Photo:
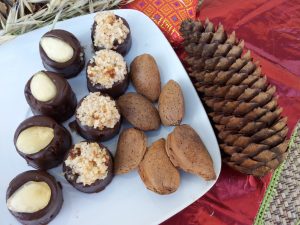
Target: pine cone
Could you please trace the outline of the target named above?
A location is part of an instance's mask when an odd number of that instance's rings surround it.
[[[262,73],[259,62],[254,62],[249,51],[243,54],[244,50],[244,40],[239,41],[236,37],[235,32],[228,35],[221,24],[216,28],[211,21],[207,20],[203,23],[199,21],[185,20],[181,25],[181,32],[184,39],[183,45],[188,56],[185,60],[187,64],[190,77],[199,94],[202,99],[217,132],[218,138],[220,143],[220,147],[224,154],[223,161],[233,168],[243,173],[250,174],[257,176],[263,176],[267,173],[277,168],[284,159],[286,154],[288,142],[286,138],[288,130],[287,125],[287,118],[281,116],[282,109],[278,106],[275,86],[269,84],[266,77]]]

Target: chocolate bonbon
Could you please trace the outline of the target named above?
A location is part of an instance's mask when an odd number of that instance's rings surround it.
[[[83,137],[88,140],[99,141],[105,141],[110,139],[119,133],[120,128],[121,124],[121,116],[118,108],[115,101],[109,96],[103,95],[99,92],[95,92],[89,94],[80,101],[77,107],[75,115],[76,118],[75,123],[75,128],[79,134]]]
[[[43,35],[40,41],[39,46],[39,50],[42,62],[46,70],[56,72],[62,74],[66,78],[71,78],[77,75],[83,68],[85,64],[85,55],[83,49],[80,44],[77,38],[71,33],[64,30],[56,29],[48,32]]]
[[[47,224],[54,219],[59,212],[62,206],[63,202],[62,189],[61,184],[57,182],[53,176],[44,171],[33,170],[24,172],[16,176],[10,183],[7,190],[6,197],[6,203],[8,208],[10,212],[20,223],[28,225],[36,225]]]
[[[31,166],[37,169],[41,169],[46,170],[58,166],[63,160],[66,153],[70,147],[72,143],[71,135],[65,128],[49,117],[43,116],[34,116],[25,120],[20,124],[16,130],[14,137],[14,143],[17,151],[27,162]]]
[[[114,51],[110,50],[103,49],[96,52],[94,57],[88,63],[86,71],[87,83],[88,90],[92,92],[99,92],[107,94],[114,98],[116,98],[123,94],[126,90],[128,86],[129,82],[129,78],[128,71],[124,58],[118,53]]]
[[[104,146],[96,142],[88,142],[84,141],[76,144],[71,148],[63,164],[63,169],[65,177],[69,183],[73,186],[78,190],[82,192],[89,193],[93,193],[102,191],[111,181],[113,177],[113,163],[111,155],[108,149]]]
[[[125,19],[121,17],[116,15],[110,11],[100,12],[96,14],[92,28],[91,38],[93,43],[94,49],[96,51],[103,49],[110,49],[118,52],[123,56],[127,54],[131,47],[132,41],[130,29],[129,25]]]
[[[32,76],[25,86],[25,97],[27,101],[31,108],[32,112],[36,115],[43,115],[48,116],[54,119],[59,122],[62,122],[70,118],[74,113],[77,105],[77,101],[76,96],[72,89],[67,80],[60,76],[59,74],[47,71],[40,71]]]

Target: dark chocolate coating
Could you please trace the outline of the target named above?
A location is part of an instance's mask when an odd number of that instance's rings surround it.
[[[38,169],[45,170],[55,167],[62,163],[65,155],[70,147],[72,143],[71,136],[67,129],[60,125],[55,121],[49,117],[43,116],[34,116],[25,120],[20,124],[15,132],[14,137],[14,141],[15,147],[18,153],[26,160],[28,164],[34,168]],[[54,131],[54,137],[52,141],[43,149],[36,153],[32,154],[26,154],[18,150],[16,145],[17,139],[20,133],[24,130],[33,126],[51,127]]]
[[[42,182],[46,182],[49,186],[51,191],[51,197],[48,205],[44,208],[36,212],[32,213],[24,213],[16,212],[9,210],[12,215],[22,224],[31,225],[45,225],[52,221],[59,212],[62,206],[63,202],[62,188],[61,184],[56,181],[55,178],[48,173],[44,171],[30,170],[32,171],[27,171],[20,174],[13,179],[10,183],[7,190],[6,195],[6,202],[12,194],[16,191],[24,184],[30,181]]]
[[[104,179],[100,180],[96,180],[93,184],[89,185],[83,185],[83,183],[78,183],[76,182],[78,175],[78,174],[74,176],[74,175],[71,168],[67,166],[63,162],[63,169],[64,175],[66,179],[73,187],[82,192],[87,193],[97,193],[105,189],[105,188],[112,180],[114,175],[113,172],[113,161],[112,156],[108,148],[103,145],[99,143],[98,143],[101,148],[105,148],[106,151],[109,156],[109,160],[107,164],[108,168],[108,172],[106,177]],[[71,149],[74,147],[73,145]],[[68,154],[66,157],[67,158]]]
[[[121,117],[120,118],[120,119],[115,125],[113,128],[105,128],[102,130],[85,125],[81,124],[80,120],[76,117],[75,123],[76,122],[75,128],[78,133],[84,138],[91,141],[95,141],[100,142],[108,140],[112,138],[119,133],[121,125]],[[85,95],[80,101],[77,107],[77,109],[79,108],[83,100],[86,96]],[[120,110],[119,109],[117,105],[116,106],[118,111],[120,115],[121,116]]]
[[[63,122],[73,116],[77,105],[77,101],[76,96],[66,79],[59,75],[59,74],[47,71],[40,71],[47,75],[52,81],[55,85],[57,89],[57,94],[52,100],[45,102],[40,101],[35,98],[31,93],[30,84],[33,77],[32,76],[26,85],[24,90],[25,96],[27,102],[30,106],[33,114],[38,115],[43,115],[51,117],[58,122]]]
[[[115,99],[124,94],[128,87],[129,83],[129,77],[128,72],[125,74],[125,78],[122,80],[114,83],[112,87],[111,88],[107,88],[100,84],[95,84],[94,86],[88,76],[87,70],[89,65],[94,66],[95,64],[96,63],[91,63],[90,60],[87,66],[86,71],[87,86],[89,91],[92,92],[100,92],[104,94],[108,94],[110,96]],[[128,69],[126,70],[128,71]]]
[[[129,30],[129,32],[126,38],[123,43],[115,45],[116,48],[112,49],[113,50],[119,53],[124,56],[128,53],[131,47],[132,43],[132,39],[131,34],[130,27],[128,23],[124,18],[117,15],[116,14],[116,18],[121,18],[124,24]],[[95,22],[94,21],[92,28],[91,37],[94,49],[94,51],[98,51],[102,49],[106,49],[103,47],[95,46],[94,43],[94,36],[97,23]]]
[[[63,30],[56,29],[48,32],[43,35],[43,37],[50,37],[60,39],[65,42],[69,44],[73,49],[74,50],[74,54],[72,58],[68,61],[63,63],[59,63],[54,61],[49,58],[43,49],[40,43],[39,46],[39,50],[42,61],[43,64],[46,69],[50,71],[59,73],[63,75],[66,79],[71,78],[75,76],[80,73],[80,71],[84,68],[85,62],[85,58],[84,51],[80,44],[78,40],[74,35],[67,31]],[[82,54],[82,57],[79,55]]]

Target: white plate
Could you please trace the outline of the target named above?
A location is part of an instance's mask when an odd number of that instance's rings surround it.
[[[49,171],[63,186],[64,203],[61,211],[51,224],[63,225],[92,225],[96,224],[111,225],[140,225],[157,224],[167,219],[189,205],[203,195],[213,186],[216,181],[207,182],[196,176],[181,172],[181,185],[175,193],[165,196],[161,196],[146,189],[137,172],[135,171],[125,175],[115,177],[110,185],[102,192],[95,194],[85,194],[78,191],[68,184],[62,175],[61,166]],[[32,114],[25,100],[23,91],[26,81],[36,72],[43,69],[38,49],[38,44],[41,36],[51,28],[45,27],[21,36],[5,44],[0,47],[0,65],[1,71],[0,80],[1,84],[0,111],[0,149],[1,153],[0,172],[0,224],[4,225],[11,224],[19,224],[9,213],[6,207],[5,198],[6,189],[11,179],[21,172],[32,169],[25,162],[15,151],[13,143],[13,134],[19,123]],[[220,151],[214,133],[204,109],[181,63],[169,43],[159,29],[147,16],[138,11],[126,9],[122,10],[115,10],[115,13],[125,18],[129,23],[132,34],[132,47],[129,53],[125,58],[129,65],[135,56],[145,53],[149,53],[155,57],[161,74],[162,84],[166,83],[169,79],[173,79],[180,83],[185,98],[186,112],[183,123],[189,124],[198,132],[205,144],[213,160],[217,176],[219,175],[221,167]],[[94,15],[87,15],[57,23],[55,27],[70,31],[78,38],[84,47],[87,60],[92,56],[90,33]],[[69,81],[77,96],[78,100],[87,94],[86,80],[84,71]],[[156,132],[147,132],[149,145],[160,137],[166,137],[168,133],[172,131],[173,127],[163,127]],[[111,140],[103,143],[115,154],[117,136]],[[73,133],[73,142],[77,142],[83,139]],[[135,90],[130,86],[129,91]]]

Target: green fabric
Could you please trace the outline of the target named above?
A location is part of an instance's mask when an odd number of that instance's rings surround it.
[[[269,209],[270,205],[270,201],[271,201],[273,196],[276,191],[277,185],[278,185],[278,181],[279,179],[285,163],[285,160],[275,171],[270,182],[266,192],[264,198],[257,215],[255,219],[254,225],[263,225],[265,221],[264,220],[265,214]],[[296,135],[297,135],[297,129],[298,131],[297,127],[294,131],[289,143],[289,149],[294,144]],[[296,225],[300,225],[300,221],[298,221]]]

